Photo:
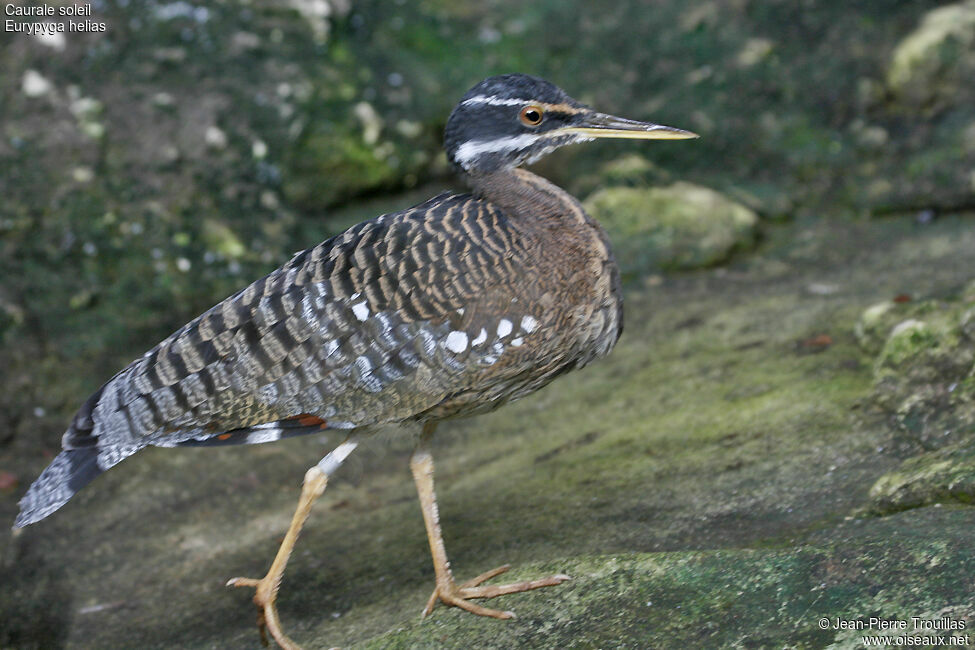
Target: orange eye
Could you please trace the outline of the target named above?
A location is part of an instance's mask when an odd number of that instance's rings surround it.
[[[523,108],[520,113],[520,119],[525,125],[532,126],[537,126],[542,122],[543,116],[543,109],[537,106],[530,105]]]

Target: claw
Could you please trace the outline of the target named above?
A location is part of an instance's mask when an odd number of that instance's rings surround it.
[[[225,584],[229,587],[251,587],[256,589],[252,600],[259,609],[258,627],[263,643],[267,645],[267,633],[268,631],[280,647],[286,650],[300,650],[300,646],[295,643],[283,632],[275,605],[278,589],[287,563],[301,528],[307,518],[313,503],[323,492],[327,483],[327,477],[317,466],[313,466],[306,474],[299,503],[291,524],[268,572],[262,579],[240,577],[232,578]]]
[[[279,646],[285,650],[301,650],[300,646],[295,643],[283,632],[275,605],[277,585],[266,576],[262,579],[255,579],[238,577],[230,579],[225,585],[229,587],[252,587],[256,588],[253,600],[258,609],[257,625],[263,646],[267,647],[269,643],[267,633],[269,632]]]
[[[229,580],[224,586],[231,587],[246,587],[244,586],[256,587],[260,584],[260,580],[248,578],[236,577]]]

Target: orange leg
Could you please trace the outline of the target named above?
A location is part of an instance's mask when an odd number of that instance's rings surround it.
[[[267,644],[266,631],[269,631],[280,647],[286,650],[300,650],[299,646],[290,639],[282,630],[275,603],[278,591],[286,566],[298,537],[315,501],[324,492],[329,477],[355,448],[358,443],[350,437],[314,466],[306,472],[298,505],[288,530],[266,575],[260,579],[236,577],[227,582],[227,586],[242,587],[256,587],[256,592],[253,599],[258,608],[258,627],[263,643]]]
[[[420,501],[436,574],[436,587],[421,615],[425,617],[432,611],[438,599],[448,605],[459,607],[478,615],[506,619],[514,617],[514,612],[486,608],[470,601],[471,599],[488,598],[556,585],[570,579],[568,575],[560,574],[539,579],[499,585],[478,585],[508,570],[511,565],[505,565],[484,573],[459,585],[455,583],[446,553],[439,521],[439,515],[434,488],[433,476],[434,468],[432,456],[429,450],[429,441],[436,424],[426,424],[420,441],[411,458],[410,464]]]

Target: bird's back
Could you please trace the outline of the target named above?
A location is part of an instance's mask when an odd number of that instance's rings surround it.
[[[489,410],[541,387],[559,374],[609,352],[618,337],[622,322],[619,276],[604,234],[568,194],[529,172],[517,171],[479,181],[475,195],[440,195],[416,207],[370,220],[295,256],[290,262],[205,312],[117,374],[82,406],[63,437],[64,451],[34,483],[22,501],[17,526],[27,525],[52,513],[93,477],[145,446],[264,442],[327,428],[349,429],[410,420],[430,420]]]

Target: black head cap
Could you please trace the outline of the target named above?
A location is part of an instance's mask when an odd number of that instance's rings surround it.
[[[444,146],[450,163],[469,172],[492,171],[507,167],[515,167],[534,160],[558,147],[580,139],[570,135],[560,137],[550,136],[551,131],[567,124],[566,118],[578,111],[587,109],[554,84],[534,76],[522,74],[506,74],[488,78],[471,88],[462,98],[451,114],[446,125]]]

